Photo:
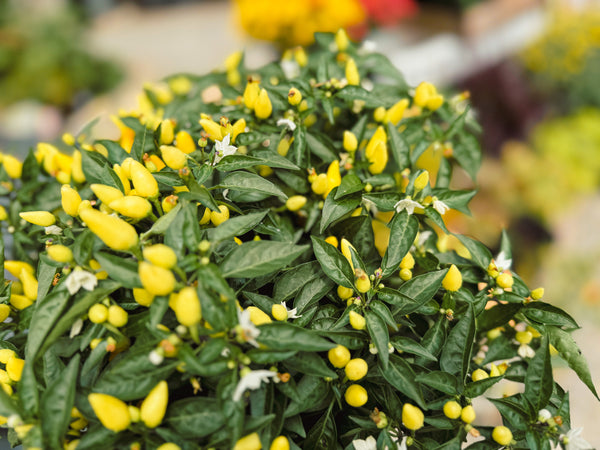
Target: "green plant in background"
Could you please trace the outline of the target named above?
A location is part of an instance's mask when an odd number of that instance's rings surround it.
[[[520,57],[525,67],[532,75],[532,81],[537,89],[553,98],[559,98],[568,111],[583,106],[600,106],[600,89],[597,82],[600,72],[600,12],[595,6],[591,5],[580,11],[564,6],[551,10],[546,29],[541,37],[524,51]]]
[[[227,59],[227,72],[200,76],[176,76],[145,90],[140,109],[117,119],[123,134],[118,141],[66,135],[63,142],[73,148],[71,156],[43,143],[22,162],[4,154],[0,174],[6,208],[0,211],[12,254],[3,265],[13,276],[2,285],[0,310],[2,314],[0,414],[13,443],[22,442],[27,448],[194,448],[277,449],[299,448],[358,449],[373,448],[458,449],[468,436],[479,437],[472,449],[520,448],[547,449],[551,442],[585,449],[579,429],[571,429],[568,394],[552,378],[552,352],[557,351],[596,396],[588,368],[569,332],[579,327],[568,314],[543,300],[543,288],[530,290],[511,268],[511,250],[506,236],[496,259],[482,243],[460,235],[460,253],[438,250],[438,239],[448,241],[443,217],[449,208],[465,212],[474,192],[449,189],[453,171],[459,165],[474,179],[481,157],[461,98],[444,99],[429,82],[411,90],[385,56],[366,52],[339,34],[316,34],[316,48],[254,70],[245,68],[241,53]],[[502,424],[480,425],[472,401],[505,379],[523,384],[523,393],[490,400],[502,416]],[[419,167],[427,159],[431,172]]]
[[[61,9],[45,14],[20,5],[16,2],[0,0],[0,107],[25,99],[32,99],[66,109],[72,108],[77,94],[86,93],[97,94],[113,88],[120,80],[122,74],[115,64],[93,56],[84,48],[82,37],[85,33],[85,29],[75,12],[67,8]]]

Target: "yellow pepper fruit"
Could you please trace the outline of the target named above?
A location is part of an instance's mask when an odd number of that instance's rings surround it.
[[[349,361],[345,366],[345,373],[347,378],[352,381],[356,381],[362,379],[367,374],[368,370],[368,366],[365,360],[361,358],[354,358]]]
[[[190,327],[199,323],[202,318],[200,301],[195,288],[188,285],[187,287],[183,288],[175,298],[171,306],[175,313],[178,321],[185,326]]]
[[[453,292],[457,291],[461,288],[462,284],[462,276],[458,268],[453,264],[452,264],[442,281],[442,286],[448,291]]]
[[[13,356],[7,361],[5,369],[8,375],[11,380],[16,382],[20,381],[23,369],[25,362],[26,361],[15,356]]]
[[[4,168],[9,177],[15,179],[20,179],[22,175],[22,169],[23,163],[13,156],[11,155],[4,155],[2,162]]]
[[[106,394],[98,393],[93,393],[88,395],[88,400],[94,412],[104,427],[115,432],[119,432],[128,428],[131,422],[130,414],[127,404],[118,398]]]
[[[73,217],[77,216],[78,209],[81,202],[81,198],[78,192],[73,188],[69,185],[66,184],[61,187],[61,204],[63,209],[65,213]]]
[[[157,266],[163,267],[167,269],[174,267],[177,262],[177,256],[172,248],[164,244],[155,244],[150,246],[146,246],[143,250],[143,254],[144,258],[153,264]]]
[[[349,85],[356,85],[356,86],[360,84],[360,76],[355,62],[353,58],[348,58],[345,69],[345,75]]]
[[[191,153],[196,150],[196,145],[193,139],[189,133],[184,130],[180,130],[175,137],[175,145],[178,149],[187,154]]]
[[[80,208],[79,216],[93,233],[97,236],[109,247],[114,250],[118,250],[122,251],[130,249],[138,244],[138,234],[134,227],[120,218],[110,215],[105,214],[90,207]]]
[[[233,450],[258,450],[262,449],[262,444],[260,440],[258,433],[254,432],[239,439],[236,443]]]
[[[249,80],[245,88],[243,95],[243,101],[245,106],[250,109],[254,109],[255,105],[260,93],[260,87],[258,81],[253,80]]]
[[[142,288],[134,288],[133,291],[134,300],[139,304],[143,306],[149,307],[152,303],[154,299],[154,295],[150,293],[146,290]]]
[[[91,184],[90,187],[92,191],[101,202],[107,205],[114,201],[124,197],[124,194],[118,189],[114,187],[102,184]]]
[[[255,103],[254,107],[254,111],[257,118],[262,119],[266,119],[271,115],[272,111],[272,104],[267,92],[264,88],[262,88]]]
[[[423,427],[424,423],[424,415],[420,408],[417,407],[408,403],[404,403],[402,411],[402,421],[405,427],[412,431],[417,430]]]
[[[364,405],[368,400],[368,396],[367,392],[365,388],[361,386],[356,384],[352,384],[346,389],[344,396],[346,402],[351,406],[356,407],[360,407]]]
[[[131,179],[134,188],[138,194],[143,197],[153,199],[158,197],[159,191],[157,182],[152,173],[148,171],[144,165],[134,160],[133,159],[129,166]]]
[[[270,446],[269,450],[289,450],[290,448],[289,440],[286,436],[280,435],[273,440]]]
[[[31,211],[27,212],[22,212],[18,215],[24,220],[30,223],[37,225],[45,227],[53,225],[56,221],[56,217],[52,213],[45,211]]]
[[[139,196],[131,195],[129,196],[124,196],[109,203],[108,206],[113,210],[124,216],[136,219],[141,219],[147,217],[152,212],[152,206],[148,200]]]
[[[139,265],[139,275],[144,289],[153,295],[157,296],[168,295],[174,290],[176,281],[172,272],[168,269],[154,265],[143,260]]]
[[[353,152],[357,149],[358,145],[357,136],[356,138],[355,134],[350,131],[346,130],[343,135],[343,149],[349,152]]]
[[[140,408],[140,420],[149,428],[155,428],[160,425],[165,414],[168,402],[168,386],[166,381],[162,380],[153,388],[143,402]]]
[[[59,244],[55,244],[48,247],[47,250],[48,256],[53,260],[57,262],[64,263],[70,263],[73,259],[73,254],[70,248],[66,246]]]
[[[301,103],[302,99],[302,94],[297,88],[293,87],[289,89],[288,96],[288,101],[290,105],[295,106]]]
[[[300,195],[295,195],[290,197],[289,197],[286,202],[286,206],[289,211],[297,211],[301,209],[306,203],[308,199],[304,196]]]
[[[264,312],[260,309],[254,306],[250,306],[246,309],[250,312],[249,316],[251,321],[254,325],[261,325],[272,322],[271,318]]]
[[[328,351],[328,358],[330,362],[334,367],[339,368],[343,368],[347,365],[351,358],[350,352],[347,347],[342,345],[338,345]]]
[[[10,308],[8,305],[4,304],[0,304],[0,323],[3,322],[9,317],[10,313]]]
[[[23,291],[25,296],[31,300],[36,300],[38,291],[38,282],[34,274],[23,268],[20,273],[19,278],[23,286]]]
[[[169,119],[164,119],[160,125],[161,127],[159,140],[160,144],[167,144],[167,145],[172,143],[174,139],[174,135],[173,122]]]
[[[176,147],[168,145],[161,145],[160,147],[162,158],[165,164],[170,168],[174,170],[179,170],[187,165],[187,155],[182,151]]]

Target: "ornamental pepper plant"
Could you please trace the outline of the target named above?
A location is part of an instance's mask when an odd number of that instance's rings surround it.
[[[552,355],[558,353],[597,396],[586,364],[569,332],[579,327],[569,315],[544,299],[542,288],[531,289],[511,269],[511,246],[503,236],[498,256],[470,237],[453,234],[446,227],[443,216],[450,208],[465,213],[474,191],[450,188],[454,170],[459,168],[475,178],[481,160],[473,123],[462,95],[447,99],[429,82],[411,89],[385,57],[352,43],[343,32],[317,35],[314,50],[296,49],[281,60],[255,70],[246,68],[241,53],[227,58],[227,70],[197,77],[179,75],[146,87],[137,110],[114,118],[122,133],[118,140],[90,138],[89,128],[76,136],[65,135],[61,144],[40,143],[23,162],[4,154],[0,171],[6,276],[0,294],[0,415],[12,443],[42,449],[357,449],[372,448],[459,449],[468,438],[472,449],[546,449],[552,444],[582,442],[579,429],[571,430],[568,394],[552,378]],[[501,416],[496,425],[478,423],[476,398],[509,379],[523,387],[519,393],[490,400]]]

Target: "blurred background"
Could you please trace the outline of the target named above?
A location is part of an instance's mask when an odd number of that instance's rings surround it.
[[[334,31],[344,26],[355,39],[368,39],[369,45],[388,56],[413,86],[427,79],[450,94],[469,91],[475,114],[484,128],[481,135],[484,157],[478,184],[479,193],[472,202],[473,217],[457,214],[449,216],[449,229],[471,235],[496,249],[502,229],[506,229],[513,241],[515,268],[533,287],[545,286],[545,300],[567,309],[584,328],[573,335],[588,359],[596,382],[600,379],[600,274],[600,0],[134,0],[0,0],[0,151],[23,155],[38,141],[58,141],[63,132],[75,133],[92,119],[99,118],[93,132],[98,136],[118,138],[118,129],[109,118],[114,113],[135,108],[143,86],[160,91],[162,78],[173,73],[204,73],[223,66],[228,54],[243,48],[248,66],[259,66],[277,57],[283,50],[298,45],[311,45],[313,31]],[[593,445],[600,448],[600,405],[559,358],[553,362],[559,382],[571,392],[572,424],[585,427],[583,435]],[[467,176],[456,188],[469,185]],[[482,417],[482,424],[495,418]]]

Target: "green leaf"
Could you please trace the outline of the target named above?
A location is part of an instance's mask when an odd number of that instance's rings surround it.
[[[445,139],[449,140],[455,135],[463,129],[466,117],[469,112],[470,108],[471,107],[467,106],[462,114],[455,118],[446,132]]]
[[[409,215],[404,209],[401,213],[395,214],[390,224],[390,234],[389,243],[383,258],[382,264],[383,274],[383,278],[387,277],[397,270],[401,261],[410,249],[419,230],[419,221],[413,215]]]
[[[437,358],[419,343],[412,339],[408,337],[402,336],[394,336],[390,339],[392,344],[397,351],[407,353],[413,354],[432,361],[437,361]]]
[[[510,397],[494,399],[493,397],[488,399],[493,403],[500,413],[505,421],[513,428],[517,430],[526,430],[528,421],[532,418],[521,401],[520,402],[515,395]],[[535,411],[535,416],[537,416],[537,411]]]
[[[364,184],[362,182],[359,177],[351,173],[349,173],[343,177],[340,185],[339,185],[335,194],[335,201],[347,195],[355,193],[360,191],[364,188]]]
[[[298,291],[307,283],[317,277],[321,277],[324,275],[321,269],[318,261],[309,261],[311,262],[304,263],[285,271],[275,282],[273,292],[273,298],[276,303],[287,300],[295,296]]]
[[[114,187],[122,191],[123,191],[123,186],[118,176],[114,171],[107,160],[99,153],[92,151],[82,151],[82,169],[85,175],[87,183],[99,183]]]
[[[242,171],[238,171],[227,175],[218,188],[229,189],[232,191],[237,191],[255,193],[262,193],[268,195],[272,195],[280,198],[286,200],[287,196],[281,189],[271,182],[260,176],[249,172]]]
[[[103,139],[95,142],[105,147],[108,153],[108,161],[112,164],[121,164],[123,160],[130,156],[117,142],[109,140]]]
[[[442,281],[448,269],[443,269],[414,277],[402,285],[398,290],[403,295],[414,300],[414,302],[401,307],[394,311],[394,316],[409,314],[417,310],[423,305],[433,298],[441,286]]]
[[[453,149],[453,157],[465,170],[474,182],[476,179],[477,173],[481,164],[481,150],[479,144],[474,136],[464,134],[460,136],[459,142],[454,144]]]
[[[364,106],[368,108],[374,108],[390,102],[375,95],[361,87],[348,85],[336,93],[334,97],[344,100],[348,102],[354,102],[355,100],[359,100],[364,102]]]
[[[321,239],[315,236],[311,236],[314,253],[324,273],[332,280],[338,284],[348,288],[354,288],[354,274],[350,265],[342,253],[333,246]]]
[[[68,302],[70,295],[66,290],[57,290],[44,298],[37,301],[35,305],[35,310],[32,318],[27,341],[25,348],[25,359],[33,363],[41,347],[48,342],[47,336],[61,315]]]
[[[471,354],[474,342],[476,328],[475,319],[473,308],[469,305],[464,315],[451,330],[440,357],[440,367],[442,370],[457,376],[460,380],[464,380],[468,371],[471,358]]]
[[[480,396],[484,394],[489,388],[504,378],[501,376],[496,376],[494,377],[489,377],[478,381],[467,383],[464,387],[464,396],[471,398],[475,398]]]
[[[378,300],[372,299],[369,305],[369,309],[377,314],[386,324],[390,328],[395,331],[398,331],[398,326],[391,312],[385,304]]]
[[[302,314],[306,310],[319,301],[333,288],[334,283],[328,277],[323,277],[321,278],[315,278],[310,281],[306,282],[296,297],[294,303],[294,307],[298,309],[298,313]]]
[[[197,183],[191,183],[190,186],[190,192],[182,192],[177,195],[182,199],[188,199],[191,201],[195,201],[200,202],[204,206],[215,212],[219,212],[219,206],[214,199],[210,192],[206,187],[198,185]]]
[[[336,346],[329,341],[321,337],[316,333],[310,330],[302,328],[287,322],[273,322],[267,324],[261,325],[259,329],[260,331],[257,341],[261,344],[272,350],[286,350],[319,351],[326,351]]]
[[[327,450],[337,450],[338,447],[336,423],[332,413],[332,407],[330,407],[325,414],[320,417],[316,424],[312,426],[307,435],[307,437],[303,444],[304,448],[309,448]]]
[[[254,151],[252,156],[237,154],[226,156],[214,167],[219,171],[224,172],[230,172],[242,169],[248,169],[259,165],[263,165],[274,168],[280,168],[293,170],[297,170],[300,168],[287,159],[276,153],[271,151],[267,151],[259,156]]]
[[[498,304],[490,308],[485,310],[477,317],[478,329],[480,331],[487,331],[504,325],[514,317],[523,307],[522,303],[511,303],[507,304]]]
[[[599,398],[590,373],[587,363],[575,341],[569,333],[553,326],[548,326],[546,329],[551,343],[558,351],[560,355],[567,363],[572,370],[574,370],[580,379],[590,390],[596,398]]]
[[[417,377],[415,373],[408,363],[403,359],[395,355],[390,355],[389,364],[386,368],[379,366],[380,372],[387,382],[401,393],[407,396],[413,400],[423,409],[427,409],[420,386],[417,381]]]
[[[208,239],[211,241],[222,241],[233,237],[242,235],[251,230],[261,222],[268,212],[268,210],[262,211],[234,217],[226,221],[215,228],[208,230]]]
[[[155,235],[164,235],[171,225],[182,207],[182,203],[178,202],[176,206],[163,216],[159,217],[157,221],[153,223],[150,229],[141,235],[142,239],[148,237]]]
[[[137,350],[131,350],[121,353],[118,358],[113,359],[100,376],[93,388],[93,392],[98,392],[114,396],[124,401],[136,400],[145,397],[158,382],[167,378],[170,374],[174,372],[179,360],[168,360],[157,366],[153,364],[148,356],[151,349],[145,348]]]
[[[42,432],[46,442],[50,448],[61,449],[63,437],[67,430],[71,419],[71,410],[74,404],[77,376],[78,376],[80,359],[79,355],[75,355],[70,361],[60,377],[53,381],[47,388],[42,396],[41,401]]]
[[[220,266],[224,278],[253,278],[263,276],[280,270],[293,261],[308,249],[309,245],[298,246],[283,242],[271,241],[250,241],[238,246],[225,257]]]
[[[328,226],[355,210],[361,204],[361,198],[360,194],[356,193],[352,195],[348,195],[338,200],[336,198],[338,187],[331,191],[325,200],[322,212],[320,227],[320,233],[322,233],[326,230]]]
[[[197,439],[209,436],[222,428],[225,424],[225,419],[219,407],[216,399],[208,397],[190,397],[170,403],[165,416],[164,421],[167,425],[182,437],[188,439]]]
[[[527,304],[521,311],[527,318],[535,322],[546,325],[551,325],[559,327],[567,327],[573,329],[579,328],[578,324],[571,316],[561,309],[547,303],[536,301]]]
[[[305,411],[310,411],[319,410],[323,408],[327,405],[331,390],[330,385],[322,378],[309,375],[304,375],[297,386],[297,392],[301,394],[299,401],[293,400],[284,412],[284,417],[289,418]]]
[[[301,351],[283,361],[283,364],[292,371],[296,371],[310,375],[325,377],[328,377],[334,379],[338,378],[337,373],[330,369],[325,362],[324,359],[315,353]]]
[[[330,162],[338,158],[338,155],[331,150],[332,146],[323,142],[327,139],[321,135],[317,135],[307,132],[306,133],[306,142],[310,151],[326,162]]]
[[[404,137],[391,122],[387,124],[387,132],[391,150],[398,168],[401,169],[410,167],[410,146]]]
[[[377,349],[379,360],[383,369],[387,369],[389,361],[389,351],[388,347],[389,339],[389,334],[387,326],[384,320],[377,314],[369,310],[365,310],[365,315],[367,330]]]
[[[40,349],[40,353],[44,353],[50,346],[54,342],[68,330],[69,330],[75,321],[86,313],[91,306],[103,299],[119,288],[120,284],[114,281],[108,280],[102,280],[94,290],[90,292],[83,290],[77,294],[73,303],[70,307],[58,320],[55,325],[49,324],[50,330]],[[54,293],[44,299],[52,298]]]
[[[455,191],[447,189],[434,189],[431,194],[435,196],[440,200],[444,202],[449,208],[456,210],[468,215],[471,214],[470,210],[467,205],[477,192],[476,190],[455,190]]]
[[[433,371],[426,374],[419,375],[418,379],[419,383],[423,384],[444,393],[451,395],[457,395],[459,392],[459,383],[456,377],[450,373],[439,371]]]
[[[481,243],[473,239],[466,236],[460,235],[455,235],[468,250],[471,255],[471,260],[480,267],[486,270],[489,265],[491,261],[492,257],[491,253],[487,247]]]
[[[307,136],[306,128],[303,124],[295,129],[293,134],[294,140],[291,145],[291,151],[290,155],[292,160],[296,165],[301,167],[305,167],[307,163],[307,152],[306,150]]]
[[[106,252],[98,251],[94,253],[94,257],[99,263],[102,270],[107,272],[110,278],[120,283],[125,287],[130,288],[141,288],[142,286],[138,271],[138,264],[135,260],[118,256]]]
[[[551,359],[549,351],[549,341],[547,336],[542,336],[540,346],[536,351],[535,355],[530,361],[527,370],[525,381],[525,389],[524,396],[532,406],[534,411],[538,411],[546,406],[552,394],[553,386],[553,381]]]

